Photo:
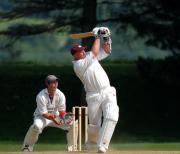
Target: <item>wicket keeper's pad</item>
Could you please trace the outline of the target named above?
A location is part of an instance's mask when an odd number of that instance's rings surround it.
[[[37,126],[33,124],[34,125],[31,125],[25,137],[24,142],[22,148],[23,149],[27,144],[29,146],[29,150],[32,151],[33,151],[34,144],[37,142],[39,135],[41,132]]]

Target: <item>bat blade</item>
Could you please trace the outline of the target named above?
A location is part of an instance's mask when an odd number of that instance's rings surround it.
[[[84,32],[86,33],[82,33],[70,34],[70,38],[75,39],[79,39],[86,38],[94,36],[92,32]]]

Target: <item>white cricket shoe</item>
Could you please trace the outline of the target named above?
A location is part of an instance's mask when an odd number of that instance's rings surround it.
[[[73,150],[73,145],[69,146],[68,145],[67,150],[68,152],[72,152]]]
[[[98,149],[98,153],[106,153],[106,148],[103,147],[99,147]]]

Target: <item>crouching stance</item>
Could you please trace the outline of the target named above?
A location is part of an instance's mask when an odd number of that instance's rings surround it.
[[[39,93],[36,98],[37,106],[37,107],[34,113],[34,121],[32,125],[30,127],[25,137],[24,142],[22,147],[22,151],[33,151],[34,144],[37,142],[39,134],[41,134],[44,128],[49,126],[51,127],[55,127],[63,129],[68,131],[67,134],[67,149],[68,151],[72,151],[73,147],[72,135],[73,131],[72,125],[73,121],[72,115],[70,113],[66,113],[66,103],[65,105],[66,100],[64,95],[58,88],[57,90],[58,84],[58,79],[56,76],[52,75],[48,75],[45,80],[45,84],[48,87],[39,92]]]

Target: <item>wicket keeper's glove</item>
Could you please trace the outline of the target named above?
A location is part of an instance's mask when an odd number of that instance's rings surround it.
[[[64,124],[68,125],[72,125],[73,123],[73,114],[70,112],[66,113],[68,112],[61,111],[59,115],[62,120],[63,120]]]
[[[56,125],[63,125],[64,123],[62,119],[61,119],[57,116],[53,114],[50,114],[48,117],[48,119],[53,121]]]

